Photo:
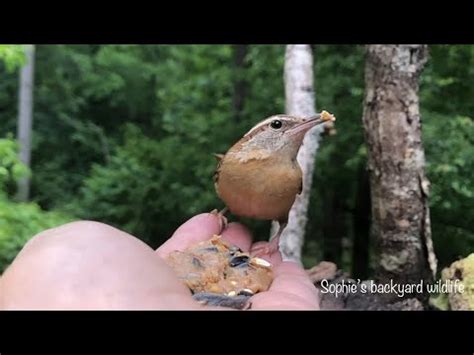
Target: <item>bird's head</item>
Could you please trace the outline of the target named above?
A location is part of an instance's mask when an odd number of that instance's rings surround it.
[[[256,125],[244,135],[240,142],[239,149],[241,154],[250,153],[258,151],[263,156],[271,154],[278,154],[284,157],[295,158],[302,143],[305,135],[309,130],[317,125],[330,121],[334,121],[335,117],[324,110],[323,112],[312,117],[305,118],[288,115],[275,115],[265,119]]]

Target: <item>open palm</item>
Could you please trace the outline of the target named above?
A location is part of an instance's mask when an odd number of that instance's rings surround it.
[[[183,224],[165,244],[155,251],[136,237],[105,224],[91,221],[74,222],[41,232],[28,242],[0,279],[0,309],[144,309],[173,309],[177,310],[224,309],[220,307],[208,307],[201,305],[193,299],[189,291],[163,259],[172,251],[186,249],[190,244],[210,238],[219,232],[219,220],[214,214],[199,214]],[[318,309],[318,292],[302,268],[293,262],[282,262],[280,255],[274,255],[268,260],[273,263],[274,280],[269,291],[255,294],[251,299],[252,309]],[[224,239],[246,251],[253,249],[250,233],[241,224],[231,223],[222,235]]]
[[[282,261],[280,253],[276,253],[270,256],[265,255],[261,256],[273,264],[274,280],[269,290],[265,292],[258,293],[251,298],[252,309],[286,309],[290,310],[305,309],[309,309],[314,310],[319,309],[319,303],[317,290],[310,280],[303,268],[294,262]],[[191,219],[185,223],[175,232],[173,236],[156,251],[160,257],[164,258],[171,252],[175,250],[184,250],[193,243],[210,239],[214,234],[218,234],[220,229],[218,219],[214,215],[208,214],[201,214]],[[253,244],[251,236],[248,230],[240,224],[231,222],[222,234],[223,239],[247,252],[255,248],[267,242],[260,242]]]

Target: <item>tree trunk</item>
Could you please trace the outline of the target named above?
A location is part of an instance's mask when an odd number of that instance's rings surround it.
[[[412,284],[419,284],[421,280],[431,282],[436,271],[436,260],[432,246],[428,203],[429,183],[424,173],[425,159],[421,136],[421,123],[419,111],[418,84],[419,76],[427,59],[427,45],[371,45],[367,47],[366,72],[366,88],[363,121],[368,149],[372,210],[372,232],[376,241],[376,280],[381,283]],[[410,295],[424,299],[424,295]],[[397,297],[388,294],[388,298]]]
[[[233,47],[234,51],[234,64],[235,76],[233,96],[233,103],[234,117],[236,121],[240,121],[244,105],[244,100],[246,95],[247,89],[247,83],[243,76],[243,72],[245,68],[245,58],[247,54],[248,50],[248,45],[236,45]]]
[[[305,231],[307,220],[307,213],[311,188],[315,157],[319,144],[320,136],[323,131],[323,127],[317,126],[307,133],[299,152],[297,159],[303,171],[303,189],[301,194],[296,197],[296,200],[290,212],[288,224],[283,233],[281,239],[280,249],[285,260],[291,260],[301,263],[301,257]],[[313,58],[311,49],[309,45],[288,45],[286,49],[284,73],[286,105],[286,113],[299,116],[311,116],[316,114],[313,78]],[[275,229],[275,222],[272,228],[272,235]]]
[[[347,233],[345,222],[345,218],[343,200],[338,192],[334,190],[328,190],[323,193],[322,200],[323,207],[322,212],[323,220],[322,224],[323,246],[323,256],[324,260],[332,262],[337,265],[341,265],[343,252],[343,238]]]
[[[32,45],[28,45],[25,50],[26,62],[22,68],[20,74],[19,97],[19,109],[17,134],[20,145],[20,160],[30,169],[31,145],[32,117],[33,111],[33,98],[34,76],[34,67],[35,47]],[[30,177],[26,177],[19,180],[18,183],[17,199],[20,201],[27,201],[29,197],[30,185]]]

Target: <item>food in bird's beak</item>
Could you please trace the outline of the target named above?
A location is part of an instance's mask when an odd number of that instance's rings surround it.
[[[321,119],[325,121],[334,121],[336,120],[335,116],[326,111],[323,110],[320,115]]]
[[[326,111],[322,111],[321,113],[313,117],[308,118],[303,120],[303,122],[291,128],[286,132],[292,136],[304,136],[305,133],[315,126],[323,124],[327,125],[332,124],[336,120],[335,116]]]
[[[241,309],[249,308],[249,300],[254,294],[268,290],[273,280],[272,265],[264,259],[251,257],[248,253],[244,253],[237,247],[222,240],[220,236],[214,236],[212,239],[192,245],[184,251],[176,251],[170,254],[166,260],[181,280],[186,284],[193,294],[193,298],[203,304]]]

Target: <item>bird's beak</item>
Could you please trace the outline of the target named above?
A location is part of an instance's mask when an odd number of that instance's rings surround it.
[[[314,116],[307,119],[304,119],[302,122],[287,130],[287,133],[291,136],[299,135],[303,135],[312,128],[323,123],[330,121],[331,120],[326,117],[320,117],[323,115],[319,114],[318,114]]]

